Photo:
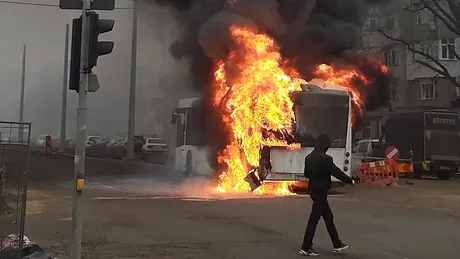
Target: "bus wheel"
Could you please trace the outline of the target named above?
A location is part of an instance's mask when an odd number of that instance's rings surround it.
[[[452,176],[453,174],[451,172],[447,171],[442,171],[444,172],[438,172],[437,175],[438,179],[441,180],[449,180]]]
[[[415,166],[414,168],[413,177],[416,179],[420,179],[422,176],[424,172],[424,170],[422,166],[421,165],[419,166]]]
[[[188,152],[186,158],[186,168],[185,175],[186,177],[190,177],[191,176],[193,171],[192,164],[192,156],[190,152]]]

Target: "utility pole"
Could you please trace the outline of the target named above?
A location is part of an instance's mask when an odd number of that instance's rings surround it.
[[[87,94],[89,79],[88,69],[89,39],[89,20],[88,13],[91,7],[91,0],[82,0],[83,5],[82,8],[81,47],[80,68],[79,95],[79,102],[77,110],[77,131],[75,157],[75,164],[74,173],[76,189],[73,204],[72,223],[73,221],[73,237],[70,256],[71,259],[81,259],[82,231],[82,218],[83,194],[82,190],[85,176],[85,166],[86,146],[85,146],[87,131]]]
[[[67,97],[68,79],[69,47],[69,32],[70,28],[69,24],[66,24],[65,36],[65,40],[64,63],[63,80],[62,97],[61,118],[61,122],[60,145],[60,152],[63,153],[65,149],[66,139],[66,124],[67,102]]]
[[[137,0],[133,0],[133,10],[132,33],[132,38],[131,61],[130,82],[129,105],[128,133],[127,154],[127,159],[134,159],[134,139],[135,123],[136,91],[136,83],[137,53],[137,32],[138,20],[137,16],[138,12],[137,5]]]
[[[70,249],[70,259],[81,259],[82,246],[83,200],[83,193],[85,178],[86,138],[87,132],[87,96],[88,92],[96,92],[99,88],[99,83],[96,75],[91,71],[97,64],[98,57],[112,53],[114,45],[114,41],[99,41],[100,34],[112,31],[114,26],[114,20],[100,19],[99,14],[91,10],[115,10],[115,0],[93,1],[95,0],[60,0],[59,5],[60,9],[69,10],[81,10],[83,14],[79,18],[73,19],[69,85],[69,89],[74,90],[79,93],[79,99],[77,111],[77,132],[74,165],[75,194],[73,202],[72,219],[72,243]],[[68,59],[68,25],[66,28],[66,56]],[[67,82],[64,81],[64,89]]]
[[[25,81],[26,61],[26,46],[24,43],[23,47],[22,66],[22,73],[21,84],[20,103],[19,120],[20,124],[24,122],[24,108],[25,88]],[[23,141],[23,136],[24,134],[22,125],[21,124],[19,128],[18,137],[21,144]]]

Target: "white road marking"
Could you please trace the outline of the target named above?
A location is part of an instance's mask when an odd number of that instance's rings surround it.
[[[116,187],[108,185],[103,184],[98,182],[93,183],[104,188],[111,189],[116,189]]]
[[[155,197],[143,197],[125,196],[112,196],[114,197],[108,196],[101,196],[97,197],[94,197],[91,199],[96,200],[147,200],[166,199],[180,199],[177,197],[159,197],[161,196]]]

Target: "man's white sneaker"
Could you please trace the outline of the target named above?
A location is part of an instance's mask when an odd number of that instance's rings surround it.
[[[313,248],[311,248],[307,250],[300,250],[300,254],[304,256],[319,256],[320,254],[316,252]]]
[[[349,248],[349,245],[343,243],[339,246],[341,247],[336,247],[334,248],[334,252],[338,253],[343,251]]]

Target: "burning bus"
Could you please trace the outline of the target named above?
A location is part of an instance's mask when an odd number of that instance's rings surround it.
[[[308,181],[303,174],[305,156],[313,150],[316,136],[322,133],[328,134],[333,142],[327,153],[332,157],[336,165],[343,169],[346,174],[350,175],[350,158],[352,143],[352,99],[346,88],[329,86],[326,88],[311,84],[304,84],[301,91],[292,92],[291,97],[295,117],[292,126],[292,135],[286,138],[286,145],[264,145],[260,147],[259,156],[259,164],[246,172],[246,176],[231,180],[241,181],[242,185],[249,186],[252,191],[258,189],[262,184],[267,182],[271,183],[276,182],[285,184]],[[211,175],[213,171],[208,160],[210,150],[205,146],[206,136],[200,124],[200,120],[202,105],[199,98],[180,99],[172,115],[172,121],[176,126],[175,169],[187,176],[200,175]],[[338,181],[334,177],[332,181]],[[238,183],[232,183],[233,187]]]

